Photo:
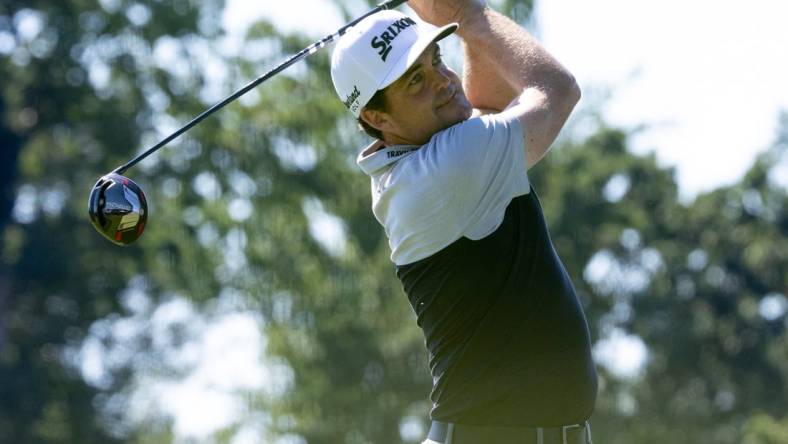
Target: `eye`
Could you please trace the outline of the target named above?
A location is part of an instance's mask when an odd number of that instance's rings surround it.
[[[422,79],[423,76],[422,76],[421,72],[417,72],[410,78],[409,85],[415,85],[419,83]]]

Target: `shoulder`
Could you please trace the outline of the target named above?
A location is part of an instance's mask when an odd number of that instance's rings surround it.
[[[471,160],[504,153],[523,146],[522,128],[519,120],[506,113],[481,114],[481,113],[444,130],[436,134],[425,147],[427,152],[440,159],[450,160],[467,159]]]
[[[519,124],[519,120],[507,114],[489,110],[475,110],[473,115],[469,118],[435,134],[427,145],[444,142],[452,142],[457,143],[461,142],[469,137],[476,142],[479,138],[484,139],[489,139],[498,130],[503,130],[512,126],[513,122]],[[459,136],[465,139],[455,139]]]

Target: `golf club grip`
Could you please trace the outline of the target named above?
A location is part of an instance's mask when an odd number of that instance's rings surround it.
[[[127,170],[199,123],[212,114],[285,69],[293,64],[323,48],[345,33],[348,29],[367,17],[380,11],[395,8],[408,0],[390,0],[379,5],[367,13],[344,26],[334,33],[329,35],[307,47],[279,65],[251,82],[225,99],[209,108],[180,128],[144,152],[136,156],[126,163],[115,169],[113,173],[124,175]]]

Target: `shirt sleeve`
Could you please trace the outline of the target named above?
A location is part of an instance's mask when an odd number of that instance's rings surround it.
[[[433,161],[436,168],[433,185],[444,191],[443,195],[451,199],[444,208],[445,217],[453,218],[460,225],[463,236],[476,240],[491,234],[500,224],[512,199],[530,192],[522,127],[518,117],[503,113],[476,117],[468,120],[436,135],[429,143],[430,148],[423,153],[434,157]]]

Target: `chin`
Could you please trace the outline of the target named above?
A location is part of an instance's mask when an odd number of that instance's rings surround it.
[[[448,106],[440,111],[438,122],[440,122],[434,132],[438,132],[444,130],[464,121],[469,119],[472,115],[473,110],[470,103],[466,100]]]
[[[441,130],[448,128],[464,121],[471,117],[471,113],[462,108],[451,110],[451,112],[446,114],[442,120],[443,124]]]
[[[462,114],[462,120],[465,120],[470,119],[473,113],[473,108],[469,104],[463,109]]]
[[[465,120],[469,119],[472,115],[473,111],[473,107],[464,95],[462,97],[458,102],[457,107],[458,108],[457,113],[460,116],[461,120]]]
[[[458,108],[452,110],[451,116],[450,118],[451,122],[450,126],[469,119],[472,115],[473,109],[468,103],[456,107]]]

